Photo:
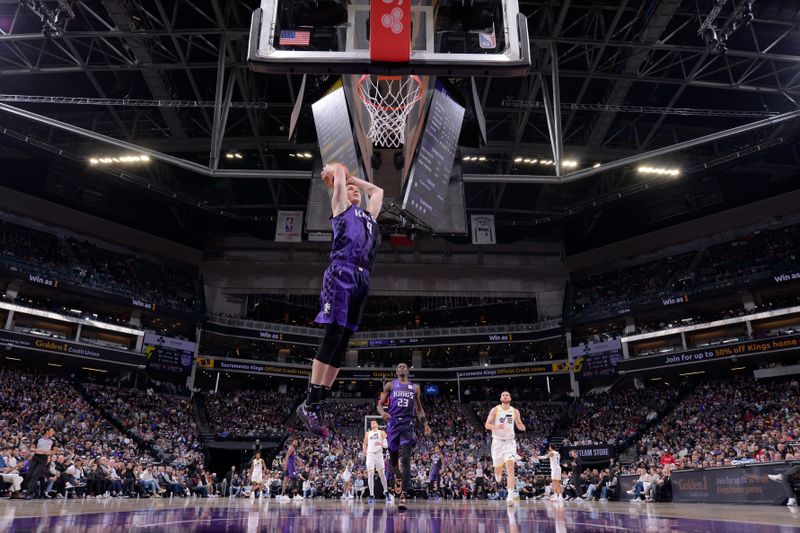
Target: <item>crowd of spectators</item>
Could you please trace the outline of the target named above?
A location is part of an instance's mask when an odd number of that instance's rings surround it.
[[[111,387],[86,383],[82,386],[94,401],[125,430],[142,440],[145,445],[152,448],[163,462],[177,468],[184,468],[194,464],[204,464],[204,458],[197,425],[192,414],[191,401],[185,397],[159,393],[150,388],[144,391],[133,388],[116,386]]]
[[[99,498],[119,497],[219,496],[220,477],[204,470],[203,456],[197,444],[192,412],[185,398],[154,391],[172,389],[168,384],[149,383],[147,391],[76,382],[70,377],[0,365],[0,490],[13,498],[30,498],[78,497]],[[50,428],[54,429],[53,450],[41,478],[31,479],[33,449]],[[85,400],[79,391],[82,387],[94,401],[125,427],[121,430],[104,416],[100,409]]]
[[[354,402],[346,401],[334,401],[326,403],[325,412],[326,420],[330,420],[334,428],[353,427],[364,427],[365,416],[370,415],[376,415],[376,400]]]
[[[22,266],[35,268],[34,273],[46,273],[61,272],[64,267],[64,260],[62,244],[57,236],[3,220],[0,220],[0,258],[6,266],[12,268]]]
[[[132,255],[123,255],[100,247],[88,241],[82,241],[69,237],[66,242],[71,253],[77,260],[81,268],[75,269],[85,285],[103,292],[108,292],[142,300],[146,303],[162,305],[179,310],[193,310],[195,298],[195,281],[193,276],[185,272]]]
[[[289,420],[297,406],[302,401],[305,389],[301,387],[288,389],[284,394],[278,391],[252,390],[222,391],[216,394],[208,396],[205,400],[209,423],[217,437],[223,439],[260,438],[279,438],[291,431]]]
[[[753,462],[787,460],[787,455],[799,453],[796,447],[800,434],[800,388],[796,377],[767,381],[757,381],[752,377],[740,377],[735,379],[704,382],[678,403],[670,413],[642,436],[637,445],[638,457],[636,467],[650,467],[660,465],[665,455],[671,458],[669,462],[684,468],[723,466]]]
[[[134,255],[114,252],[91,242],[70,237],[65,238],[16,223],[0,219],[0,264],[7,269],[19,272],[26,277],[33,274],[40,276],[49,282],[64,281],[114,295],[138,300],[157,307],[167,307],[186,312],[193,312],[197,298],[194,274]]]
[[[540,472],[537,458],[562,419],[572,420],[565,445],[611,445],[621,448],[634,439],[635,461],[623,469],[613,461],[608,468],[595,468],[576,457],[562,456],[563,482],[567,498],[602,499],[627,492],[636,500],[665,498],[672,469],[701,468],[794,459],[800,432],[800,384],[795,376],[762,382],[749,377],[702,382],[691,391],[661,383],[642,388],[617,388],[569,402],[511,401],[521,414],[528,431],[518,434],[517,488],[522,498],[550,497],[549,479]],[[56,375],[0,366],[0,472],[16,498],[27,484],[31,448],[48,427],[56,428],[56,454],[51,457],[42,483],[30,485],[33,493],[45,496],[73,494],[95,496],[198,496],[249,495],[249,471],[235,468],[222,476],[204,471],[202,450],[190,400],[160,387],[139,390],[123,379],[116,385],[72,381]],[[303,392],[299,387],[282,392],[248,391],[225,392],[205,400],[211,422],[230,436],[287,436],[283,450],[270,462],[264,475],[271,496],[280,493],[286,448],[293,444],[297,448],[299,480],[290,487],[290,496],[342,497],[344,467],[352,462],[355,493],[363,496],[367,476],[362,452],[363,416],[375,413],[374,402],[331,400],[325,413],[336,431],[326,439],[310,439],[294,428],[290,417]],[[418,497],[500,499],[506,489],[494,483],[489,447],[492,435],[482,427],[489,411],[498,401],[481,400],[467,404],[447,395],[422,398],[433,435],[424,438],[420,432],[412,453],[413,494]],[[617,476],[622,473],[635,473],[639,477],[631,486],[617,487]],[[431,466],[439,462],[440,482],[430,483]],[[498,391],[476,389],[483,399]],[[81,389],[93,402],[83,400]]]
[[[104,418],[101,413],[84,400],[68,379],[49,374],[19,370],[2,365],[0,369],[0,443],[6,468],[22,477],[24,486],[31,458],[30,450],[49,427],[56,428],[58,455],[53,456],[53,462],[58,461],[60,466],[81,461],[87,473],[87,477],[104,462],[112,461],[118,464],[144,465],[156,461],[149,451],[138,446],[135,440],[125,435]]]
[[[711,246],[706,249],[694,270],[693,284],[698,287],[717,288],[739,285],[764,276],[773,275],[773,269],[781,270],[797,266],[797,257],[795,253],[800,242],[800,225],[792,225],[785,228],[755,231],[737,239]]]
[[[461,479],[464,465],[472,465],[474,479],[474,465],[484,458],[485,431],[471,421],[464,405],[453,398],[444,398],[425,399],[423,404],[434,434],[428,438],[419,438],[412,455],[411,467],[416,489],[427,495],[430,464],[434,453],[441,458],[441,472],[443,486],[446,479]],[[343,484],[341,473],[351,460],[355,466],[353,473],[356,487],[366,487],[365,457],[361,454],[363,432],[356,435],[334,433],[327,441],[318,442],[308,439],[288,439],[286,447],[296,441],[300,468],[300,478],[308,480],[313,488],[312,494],[322,497],[341,497]],[[273,477],[277,477],[282,468],[286,449],[278,454],[272,464]],[[335,426],[343,426],[342,410],[333,407],[329,412]],[[300,493],[302,487],[298,486],[293,489],[295,494]],[[376,413],[374,406],[370,401],[372,413]]]
[[[469,498],[498,499],[505,496],[505,487],[495,484],[489,452],[490,434],[483,427],[483,420],[478,421],[467,404],[460,403],[454,397],[424,398],[424,408],[433,432],[428,439],[419,435],[412,453],[411,467],[413,492],[416,497],[463,499]],[[283,449],[274,459],[266,476],[270,495],[278,495],[287,447],[294,444],[298,455],[299,479],[295,485],[289,487],[289,495],[332,498],[341,497],[344,483],[341,475],[348,463],[353,462],[353,478],[357,496],[367,487],[364,455],[361,455],[363,434],[334,433],[323,441],[289,437]],[[543,437],[537,436],[526,438],[520,435],[520,458],[516,465],[520,488],[529,487],[523,494],[534,495],[534,484],[544,491],[544,476],[536,476],[536,460]],[[555,423],[560,407],[554,408],[541,404],[523,402],[515,405],[524,410],[529,433],[535,430],[545,432]],[[344,414],[346,410],[335,407],[333,402],[326,411],[336,427],[346,427],[350,419]],[[435,456],[440,463],[440,483],[430,483],[430,472]],[[247,482],[249,471],[238,473],[237,486],[244,487],[239,494],[248,495]],[[476,474],[479,466],[484,475],[484,483],[476,483]],[[386,453],[389,484],[393,483]],[[339,405],[353,405],[339,401]]]
[[[70,448],[77,454],[96,457],[102,455],[122,461],[149,461],[154,460],[148,451],[140,448],[135,441],[122,433],[106,420],[99,411],[87,403],[67,379],[49,374],[24,371],[0,365],[0,434],[6,445],[13,445],[16,449],[23,444],[33,442],[46,427],[57,427],[64,448]]]
[[[680,394],[680,388],[662,382],[643,388],[628,387],[624,388],[613,388],[597,394],[585,395],[578,399],[572,407],[572,422],[565,444],[570,445],[602,445],[621,446],[635,437],[652,422],[672,406]]]
[[[614,271],[573,279],[571,287],[570,301],[565,309],[565,315],[579,316],[586,315],[610,316],[622,312],[634,305],[658,299],[673,293],[668,283],[678,270],[688,267],[696,252],[688,252],[681,254],[667,257]]]
[[[754,282],[772,278],[777,282],[780,275],[790,275],[800,268],[800,259],[796,253],[800,242],[800,224],[781,228],[754,231],[744,236],[721,243],[600,274],[573,277],[564,314],[570,318],[602,318],[628,312],[632,306],[654,303],[672,298],[679,299],[686,295],[732,287],[742,287]]]

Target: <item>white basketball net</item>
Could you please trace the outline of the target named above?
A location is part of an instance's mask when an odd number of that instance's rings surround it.
[[[370,127],[367,134],[374,144],[384,147],[391,148],[399,147],[405,143],[406,118],[416,103],[421,98],[422,84],[419,76],[397,77],[389,77],[379,76],[374,81],[370,75],[363,75],[359,80],[358,93],[370,117]]]

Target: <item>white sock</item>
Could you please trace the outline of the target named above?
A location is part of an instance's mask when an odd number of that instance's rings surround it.
[[[382,485],[384,489],[384,493],[388,493],[389,491],[387,484],[386,474],[384,470],[378,470],[379,475]]]

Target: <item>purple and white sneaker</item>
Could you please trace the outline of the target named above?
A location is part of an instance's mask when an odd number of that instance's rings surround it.
[[[297,417],[301,420],[309,432],[322,437],[328,437],[329,433],[328,428],[324,425],[324,421],[320,413],[315,409],[307,405],[305,401],[297,407],[296,412]]]

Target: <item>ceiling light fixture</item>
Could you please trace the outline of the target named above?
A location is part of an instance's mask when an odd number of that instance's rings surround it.
[[[90,164],[94,166],[103,164],[124,163],[145,163],[150,162],[151,158],[146,155],[121,155],[123,156],[101,157],[91,157],[88,159]]]
[[[637,168],[638,173],[643,174],[667,175],[672,176],[677,176],[680,174],[680,170],[676,168],[653,167],[649,166],[641,166]]]

